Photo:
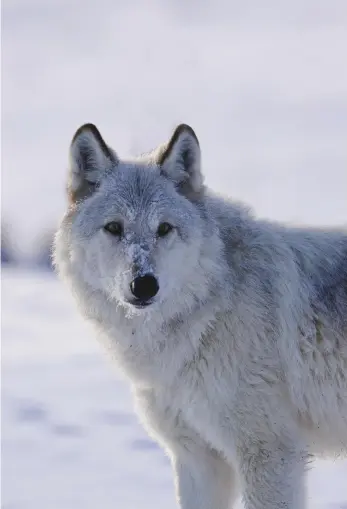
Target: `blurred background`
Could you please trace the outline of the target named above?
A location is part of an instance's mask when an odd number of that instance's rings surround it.
[[[207,184],[253,206],[259,216],[300,224],[338,225],[347,222],[347,2],[343,0],[141,0],[2,0],[2,183],[1,204],[2,324],[2,507],[8,509],[49,509],[174,507],[171,470],[161,451],[146,436],[134,417],[128,389],[95,341],[94,335],[79,317],[69,295],[51,271],[50,251],[53,233],[64,210],[69,144],[76,129],[85,122],[96,123],[107,142],[123,157],[147,151],[168,138],[175,125],[182,122],[192,125],[200,140]],[[318,462],[309,477],[310,508],[347,508],[347,463]]]

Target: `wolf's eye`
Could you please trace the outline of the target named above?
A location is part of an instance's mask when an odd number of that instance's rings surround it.
[[[157,235],[160,237],[166,236],[173,228],[169,223],[165,222],[164,222],[160,224],[157,231]]]
[[[111,221],[104,226],[104,230],[105,230],[111,234],[116,236],[120,236],[122,234],[123,230],[122,226],[119,222],[113,221]]]

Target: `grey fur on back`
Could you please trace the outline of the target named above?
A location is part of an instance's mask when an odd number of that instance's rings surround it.
[[[133,385],[137,408],[147,430],[170,454],[175,472],[177,499],[183,509],[227,509],[238,492],[238,479],[241,483],[246,509],[302,509],[305,505],[303,476],[307,459],[311,453],[344,454],[347,448],[347,233],[342,229],[297,228],[257,219],[248,208],[216,194],[203,185],[199,142],[194,132],[187,124],[179,126],[169,141],[150,153],[124,162],[103,140],[95,126],[87,124],[79,129],[73,139],[70,152],[69,207],[56,236],[55,262],[59,272],[74,294],[82,312],[99,330],[101,339]],[[158,281],[159,291],[144,309],[135,307],[131,288],[132,280],[150,273]],[[111,222],[116,222],[122,232],[112,236],[103,228]],[[158,227],[165,222],[172,228],[165,237],[160,237]]]

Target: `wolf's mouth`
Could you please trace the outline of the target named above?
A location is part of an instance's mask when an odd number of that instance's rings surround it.
[[[135,307],[139,309],[142,309],[149,306],[153,303],[153,300],[147,300],[133,299],[135,300],[128,301],[128,303]]]

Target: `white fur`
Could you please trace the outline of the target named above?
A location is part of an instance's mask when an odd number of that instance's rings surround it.
[[[182,174],[182,164],[175,165],[179,152],[173,151],[163,170],[157,162],[158,151],[135,161],[118,162],[93,195],[69,208],[56,237],[55,260],[60,273],[70,286],[84,315],[95,324],[106,347],[132,383],[137,410],[148,433],[163,446],[172,459],[178,501],[182,509],[227,509],[241,492],[247,509],[303,509],[305,505],[304,473],[310,454],[344,454],[347,448],[347,234],[340,231],[289,228],[257,220],[244,208],[201,188],[202,183],[198,144],[194,144],[188,179],[192,179],[189,197],[177,188],[176,167],[178,176]],[[155,273],[161,286],[153,305],[141,310],[135,309],[128,302],[129,285],[135,265]],[[114,239],[102,230],[102,225],[113,218],[121,219],[124,225],[124,239]],[[177,224],[177,228],[164,240],[155,236],[156,225],[163,220]]]

